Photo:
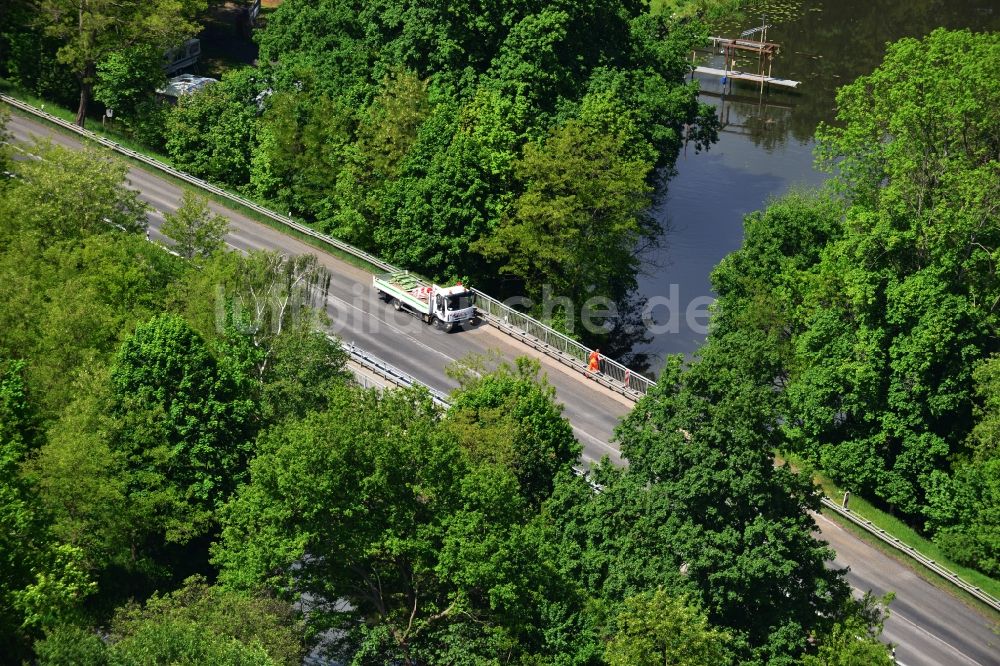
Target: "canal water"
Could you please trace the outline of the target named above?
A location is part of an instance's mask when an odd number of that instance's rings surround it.
[[[677,172],[655,209],[664,229],[661,246],[647,257],[644,274],[639,277],[639,294],[651,300],[652,341],[633,350],[648,355],[652,371],[658,371],[666,354],[692,354],[704,340],[705,304],[713,297],[709,280],[710,271],[725,255],[741,247],[743,215],[764,208],[769,198],[781,196],[792,188],[818,186],[829,176],[813,169],[813,135],[819,122],[834,121],[836,88],[875,69],[883,59],[886,43],[905,37],[923,37],[937,27],[966,28],[976,31],[1000,31],[1000,0],[776,0],[753,3],[742,20],[713,27],[714,36],[733,37],[762,24],[762,14],[766,14],[767,40],[781,45],[773,64],[773,76],[802,82],[794,91],[774,87],[761,94],[759,84],[735,81],[724,89],[720,78],[696,75],[702,87],[701,101],[715,105],[724,124],[718,143],[707,152],[696,154],[690,149],[678,159]],[[699,56],[700,64],[723,68],[723,56],[707,51]],[[756,60],[746,60],[744,70],[756,71]]]

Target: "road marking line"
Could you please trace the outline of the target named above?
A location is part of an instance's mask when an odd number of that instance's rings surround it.
[[[919,632],[940,643],[964,658],[976,666],[983,666],[983,665],[946,641],[918,625],[899,612],[892,610],[890,604],[890,612],[889,619],[897,618],[910,625]],[[863,596],[866,592],[852,585],[851,587],[858,595]],[[896,661],[897,666],[906,666],[901,662]]]
[[[943,639],[924,628],[918,625],[897,611],[893,611],[890,605],[890,618],[898,618],[926,636],[940,643],[967,660],[976,666],[983,666],[983,665]],[[817,513],[816,516],[827,523],[834,526],[839,529],[846,532],[840,525],[825,516],[821,513]],[[864,591],[852,586],[855,591],[864,594]],[[898,662],[896,663],[900,666],[906,666]]]
[[[897,612],[891,612],[889,617],[897,617],[913,627],[914,629],[939,642],[967,660],[976,666],[983,666],[983,665],[946,641],[919,626],[904,616]]]
[[[622,454],[610,444],[582,430],[576,426],[571,426],[573,431],[577,434],[578,441],[582,437],[590,440],[599,446],[619,456]],[[593,462],[600,462],[589,458],[587,459]],[[581,458],[584,457],[583,452],[581,452]]]
[[[432,347],[410,335],[387,321],[376,314],[365,310],[333,294],[329,294],[326,299],[338,301],[351,308],[386,325],[390,329],[411,340],[420,346],[445,358],[453,362],[459,360]],[[420,321],[416,318],[415,321]]]
[[[839,528],[842,529],[840,525],[828,518],[820,512],[815,512],[814,515],[820,518],[826,522]]]

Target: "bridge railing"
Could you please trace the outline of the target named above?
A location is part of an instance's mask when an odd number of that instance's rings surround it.
[[[426,385],[388,363],[352,343],[348,343],[338,339],[334,336],[327,336],[333,340],[337,341],[348,354],[358,368],[363,368],[383,379],[389,384],[399,387],[423,386],[431,395],[436,404],[447,410],[451,406],[449,396]],[[590,476],[590,470],[586,469],[578,464],[573,466],[573,472],[584,479],[595,492],[603,492],[603,487],[593,482]],[[355,372],[355,381],[364,388],[376,388],[381,390],[386,387],[382,384],[374,385],[369,383],[369,379],[359,372]]]
[[[601,357],[599,374],[588,372],[588,359],[592,350],[566,335],[555,330],[534,318],[507,305],[474,288],[477,309],[488,322],[510,335],[586,374],[605,386],[634,399],[643,396],[655,382],[608,357]]]
[[[634,400],[644,395],[653,382],[610,358],[602,358],[599,374],[592,374],[587,371],[587,359],[591,350],[569,337],[475,289],[477,296],[477,308],[485,320],[499,329],[568,366],[589,376],[604,386]],[[275,212],[250,200],[181,171],[165,163],[128,148],[99,135],[7,95],[0,94],[0,100],[16,108],[89,139],[112,150],[180,180],[252,211],[282,225],[355,257],[381,271],[395,272],[399,269],[371,254],[333,237],[321,233],[286,216]]]

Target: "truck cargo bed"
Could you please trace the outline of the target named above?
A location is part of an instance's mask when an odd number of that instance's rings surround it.
[[[422,314],[430,314],[430,295],[433,287],[406,271],[387,273],[374,276],[373,283],[376,288],[385,295],[399,300],[401,304],[404,304]]]

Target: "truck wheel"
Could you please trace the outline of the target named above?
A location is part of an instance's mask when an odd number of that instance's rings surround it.
[[[448,333],[452,333],[455,328],[455,324],[452,322],[448,322],[445,326],[445,332]]]
[[[402,308],[401,303],[398,298],[393,298],[392,303],[393,308],[397,311],[400,311]]]

